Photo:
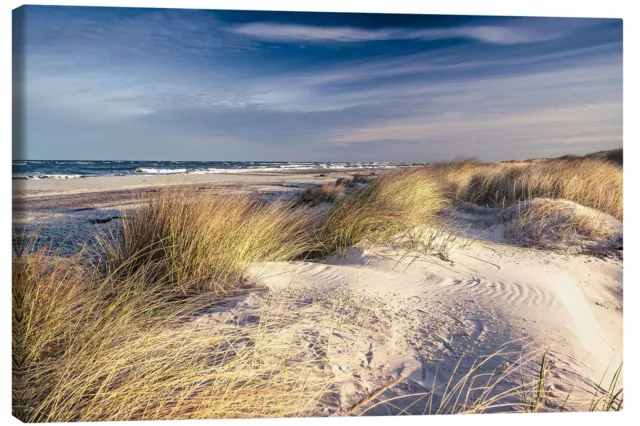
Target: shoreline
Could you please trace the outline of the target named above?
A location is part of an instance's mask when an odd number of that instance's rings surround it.
[[[308,187],[335,183],[338,178],[346,178],[358,173],[377,174],[384,173],[385,169],[336,169],[290,170],[278,172],[264,172],[244,173],[140,176],[99,177],[85,179],[43,180],[14,180],[12,198],[12,222],[14,230],[36,232],[53,243],[68,245],[70,240],[85,242],[87,235],[108,230],[117,225],[122,214],[141,205],[147,197],[161,188],[174,187],[189,187],[211,193],[249,193],[275,197],[291,195]],[[71,253],[78,249],[78,245],[72,244],[67,251]]]
[[[13,179],[12,184],[13,199],[52,196],[59,196],[72,194],[140,189],[147,187],[198,184],[210,183],[223,186],[254,185],[263,185],[285,183],[294,183],[301,178],[326,183],[341,177],[346,177],[356,174],[379,174],[390,169],[380,168],[350,169],[313,169],[260,172],[164,175],[115,176],[65,179]]]
[[[43,211],[63,212],[69,209],[79,209],[84,208],[99,209],[123,207],[138,203],[151,188],[188,186],[217,191],[279,193],[283,193],[301,190],[309,186],[333,183],[339,178],[346,178],[358,173],[377,174],[384,173],[384,169],[337,169],[330,171],[319,169],[315,170],[296,171],[214,174],[168,176],[170,175],[101,177],[82,179],[44,180],[13,180],[12,197],[14,221],[33,215],[38,216]]]

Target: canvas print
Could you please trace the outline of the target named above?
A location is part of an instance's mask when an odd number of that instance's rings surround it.
[[[53,422],[341,416],[375,416],[614,411],[624,409],[622,349],[623,283],[622,19],[606,18],[485,16],[44,6],[24,6],[13,10],[12,415],[25,422]]]

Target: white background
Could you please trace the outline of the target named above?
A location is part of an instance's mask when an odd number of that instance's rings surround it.
[[[376,425],[401,423],[405,425],[490,425],[577,424],[584,426],[591,424],[640,424],[639,370],[640,362],[638,343],[640,336],[640,281],[638,249],[640,238],[636,217],[640,219],[638,207],[640,164],[638,154],[639,132],[638,83],[640,72],[638,61],[640,50],[640,14],[633,12],[638,2],[631,0],[582,1],[540,0],[525,2],[514,0],[471,0],[421,1],[396,0],[377,3],[361,0],[313,0],[304,2],[281,0],[260,1],[240,0],[129,0],[72,0],[60,1],[38,0],[35,4],[64,5],[161,7],[204,9],[237,9],[307,11],[441,14],[525,16],[603,17],[624,19],[624,124],[625,234],[626,246],[624,272],[624,358],[625,410],[621,413],[579,413],[478,415],[455,416],[304,419],[230,420],[161,422],[144,422],[150,425],[178,424],[185,425],[201,424],[249,426],[302,425]],[[10,0],[2,3],[0,34],[2,51],[0,108],[1,132],[0,153],[1,187],[2,234],[0,246],[1,295],[0,342],[2,358],[0,358],[1,417],[8,422],[19,423],[11,415],[11,267],[10,259],[11,217],[11,91],[11,10],[24,4]]]

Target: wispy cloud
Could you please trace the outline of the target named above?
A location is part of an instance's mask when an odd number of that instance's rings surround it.
[[[268,22],[262,22],[239,25],[231,28],[232,32],[264,40],[272,41],[297,43],[302,42],[359,42],[393,40],[430,40],[453,39],[467,39],[494,44],[521,44],[553,40],[595,24],[595,21],[579,20],[559,26],[555,21],[538,22],[533,25],[530,20],[520,19],[499,25],[477,25],[430,29],[390,28],[369,29],[354,27],[342,27],[297,25]]]
[[[243,51],[257,49],[257,44],[254,40],[223,30],[225,24],[217,19],[215,15],[192,10],[150,9],[145,13],[129,14],[118,13],[124,9],[110,8],[53,7],[49,6],[40,8],[27,8],[27,18],[26,39],[32,49],[39,49],[60,54],[63,49],[68,53],[94,55],[102,51],[113,55],[116,62],[130,55],[135,55],[139,58],[146,59],[157,57],[220,56],[229,51]]]

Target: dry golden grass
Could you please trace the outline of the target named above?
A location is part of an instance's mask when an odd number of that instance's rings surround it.
[[[87,289],[80,271],[76,270],[74,262],[70,260],[51,258],[43,249],[26,256],[19,256],[14,252],[12,259],[13,331],[13,340],[14,354],[20,354],[13,361],[20,363],[37,362],[42,354],[56,354],[59,345],[69,336],[73,334],[77,326],[75,315],[76,309],[86,303]],[[30,246],[24,250],[33,250]]]
[[[555,368],[554,359],[558,360],[559,354],[552,354],[550,348],[511,352],[503,347],[495,352],[477,359],[465,370],[461,369],[462,357],[449,376],[449,381],[439,385],[434,382],[430,391],[403,395],[390,398],[381,398],[381,393],[358,404],[344,415],[363,415],[381,405],[389,405],[401,414],[407,413],[407,408],[422,409],[423,414],[431,415],[454,414],[476,414],[502,412],[537,413],[542,412],[581,411],[621,411],[624,403],[624,394],[621,382],[622,364],[617,369],[606,387],[602,383],[578,390],[573,386],[565,395],[559,395],[551,390],[550,377]],[[505,358],[511,360],[502,362],[499,367],[490,369],[488,365]],[[400,377],[390,383],[391,387],[402,381]]]
[[[361,188],[339,200],[326,212],[322,223],[315,233],[318,243],[317,252],[330,254],[337,250],[342,251],[355,244],[364,241],[374,243],[418,227],[434,223],[436,213],[443,208],[444,202],[438,184],[421,169],[405,169],[387,173]]]
[[[168,190],[155,195],[133,215],[123,214],[123,225],[121,234],[116,238],[101,238],[100,243],[107,275],[128,274],[141,268],[153,276],[153,281],[157,284],[161,283],[185,293],[191,290],[208,290],[221,293],[241,282],[248,268],[256,262],[289,260],[311,249],[314,244],[310,237],[315,215],[303,207],[293,208],[293,203],[276,200],[270,203],[259,201],[245,195],[231,196],[205,196],[193,194],[183,190]]]
[[[43,251],[25,251],[13,255],[13,413],[20,419],[27,422],[105,421],[118,420],[197,419],[310,415],[332,386],[330,378],[313,375],[314,367],[323,360],[310,359],[293,362],[299,348],[285,346],[280,336],[291,320],[287,307],[277,300],[263,307],[259,320],[238,327],[224,322],[211,325],[192,322],[212,302],[209,294],[192,294],[189,298],[177,300],[168,292],[149,283],[149,277],[140,269],[123,278],[116,293],[112,291],[114,276],[103,279],[92,273],[77,275],[83,267],[78,258],[50,265]],[[330,330],[339,328],[337,320],[325,324]]]
[[[616,229],[617,220],[608,214],[564,200],[557,200],[542,198],[538,198],[519,203],[504,210],[501,214],[502,218],[507,221],[505,235],[527,245],[532,244],[544,248],[552,247],[558,244],[570,244],[574,242],[581,242],[586,239],[594,241],[612,236],[616,231],[620,233],[621,229]]]
[[[561,159],[573,159],[579,161],[585,158],[593,158],[608,161],[622,166],[623,162],[623,148],[618,148],[620,149],[607,150],[595,152],[590,153],[583,156],[571,155],[566,155],[558,158]]]
[[[427,166],[427,170],[436,178],[444,183],[452,199],[476,203],[509,204],[534,198],[561,198],[603,211],[621,219],[623,207],[623,187],[622,168],[608,161],[588,158],[579,160],[550,160],[531,163],[477,163],[466,161]]]
[[[265,203],[243,196],[197,196],[187,190],[158,192],[134,215],[124,215],[121,235],[100,237],[101,250],[91,264],[81,255],[63,260],[28,245],[13,249],[13,408],[15,416],[27,422],[227,418],[242,417],[297,416],[312,415],[320,399],[332,390],[332,382],[313,373],[321,359],[298,360],[298,348],[283,344],[282,333],[288,326],[288,310],[277,303],[265,307],[258,321],[236,327],[223,322],[216,325],[194,324],[193,320],[206,310],[215,295],[225,294],[240,285],[249,267],[258,262],[293,259],[314,251],[326,255],[360,242],[379,242],[436,223],[436,214],[446,204],[441,186],[447,186],[454,198],[476,202],[510,203],[541,196],[566,198],[622,217],[622,174],[616,166],[595,160],[569,163],[562,162],[504,165],[453,164],[391,171],[339,199],[320,217],[305,207],[281,201]],[[471,406],[452,412],[481,412],[503,401],[487,392]],[[610,409],[620,408],[623,401],[616,384],[595,406]],[[456,401],[466,395],[458,393],[452,407],[461,407]],[[583,232],[582,223],[569,223]],[[329,331],[338,325],[326,323]],[[528,402],[521,407],[539,407]]]
[[[346,184],[340,184],[339,181],[336,185],[330,184],[325,184],[318,188],[318,187],[309,186],[298,194],[295,201],[299,204],[311,206],[316,206],[325,203],[332,203],[344,195]]]
[[[306,208],[279,201],[267,204],[243,196],[207,198],[183,191],[160,191],[133,215],[124,215],[121,235],[100,237],[100,250],[90,263],[83,254],[64,260],[32,247],[16,247],[13,256],[13,271],[14,415],[29,422],[296,416],[311,414],[318,399],[329,391],[331,382],[311,375],[319,360],[289,362],[296,357],[292,347],[281,347],[280,332],[286,326],[287,310],[261,316],[260,321],[239,326],[196,327],[188,321],[204,312],[215,294],[226,293],[238,285],[247,269],[256,262],[294,258],[320,245],[310,237],[318,218]],[[339,210],[363,237],[405,228],[430,219],[438,201],[434,186],[423,179],[421,172],[397,172],[369,188],[350,195]],[[338,216],[328,216],[322,223],[323,230],[331,224]],[[375,222],[356,223],[371,213]],[[365,204],[373,201],[373,210]]]
[[[73,259],[51,264],[43,251],[26,251],[13,254],[13,342],[13,412],[19,419],[29,422],[41,422],[245,418],[319,415],[318,409],[337,391],[332,376],[321,373],[329,348],[290,345],[296,329],[289,326],[300,321],[289,300],[276,297],[267,300],[255,320],[241,323],[195,321],[211,304],[210,294],[192,294],[187,299],[175,299],[171,293],[146,282],[150,277],[140,270],[126,276],[116,292],[112,291],[114,277],[100,279],[99,275],[82,272],[88,265]],[[487,372],[485,365],[501,352],[482,358],[467,371],[453,371],[450,382],[418,396],[414,403],[426,403],[425,412],[434,414],[491,412],[506,407],[526,412],[547,411],[546,404],[550,397],[546,382],[551,365],[542,358],[539,375],[518,377],[520,369],[536,359],[540,351],[520,357],[499,369]],[[346,300],[339,299],[333,304],[321,301],[317,307],[328,311],[318,323],[318,311],[308,321],[320,333],[359,333],[356,328],[368,320],[365,310],[344,310]],[[560,409],[617,410],[622,409],[623,397],[619,369],[606,390],[595,390],[592,396],[574,392],[568,394]],[[377,404],[394,403],[388,400],[374,401],[378,396],[374,395],[354,410],[353,414],[364,414]],[[417,395],[404,395],[397,398],[409,398]],[[305,313],[310,306],[304,301]]]

